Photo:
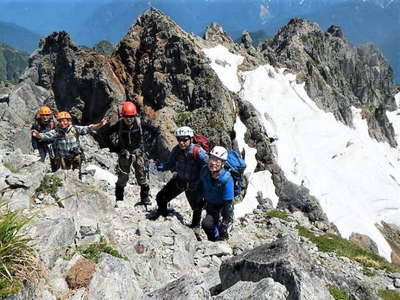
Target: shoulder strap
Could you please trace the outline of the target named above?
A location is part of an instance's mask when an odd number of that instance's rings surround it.
[[[76,127],[74,126],[76,125],[72,125],[71,130],[73,134],[74,134],[78,144],[80,147],[79,133]]]
[[[139,128],[140,134],[142,137],[143,133],[143,132],[141,124],[141,120],[139,116],[137,116],[136,118],[135,116],[136,123]]]
[[[198,160],[199,156],[199,154],[200,146],[196,144],[193,146],[192,155],[194,160]]]

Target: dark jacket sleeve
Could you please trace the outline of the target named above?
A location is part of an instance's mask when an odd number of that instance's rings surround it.
[[[174,171],[176,162],[176,156],[179,149],[177,148],[180,146],[176,145],[172,150],[169,156],[168,160],[164,165],[164,170],[167,170]]]

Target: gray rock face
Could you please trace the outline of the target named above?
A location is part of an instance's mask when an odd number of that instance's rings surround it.
[[[311,222],[312,221],[328,221],[328,220],[319,203],[316,198],[309,194],[309,190],[303,186],[298,186],[289,181],[285,181],[280,185],[278,185],[279,202],[277,206],[278,209],[288,209],[291,211],[299,210],[307,214]],[[276,177],[274,173],[273,178]]]
[[[107,110],[111,108],[111,103],[116,99],[120,100],[125,99],[124,89],[117,77],[115,76],[110,62],[108,58],[94,52],[84,50],[75,45],[71,40],[69,34],[63,31],[55,32],[40,41],[39,49],[31,56],[30,63],[30,69],[26,71],[26,76],[30,78],[38,85],[52,91],[53,97],[50,102],[52,107],[56,107],[60,110],[69,110],[74,116],[77,119],[84,123],[88,123],[100,120]]]
[[[235,117],[234,110],[233,95],[227,91],[213,70],[195,38],[183,31],[165,15],[155,9],[151,9],[139,17],[136,23],[118,45],[115,58],[122,62],[127,74],[124,83],[131,91],[126,95],[131,96],[133,90],[140,95],[138,101],[143,107],[147,114],[147,120],[157,133],[148,141],[151,145],[152,152],[159,157],[165,157],[165,150],[171,148],[175,142],[171,133],[176,127],[185,125],[190,126],[197,132],[201,132],[209,138],[212,143],[231,147],[231,138]]]
[[[382,221],[381,224],[383,225],[378,225],[379,230],[383,233],[386,239],[391,246],[393,251],[391,257],[392,255],[392,262],[399,266],[400,266],[400,228],[398,225],[394,224],[387,223]]]
[[[76,233],[73,219],[60,217],[56,219],[42,219],[36,220],[36,224],[32,233],[33,238],[38,242],[36,246],[38,250],[40,259],[46,267],[52,267],[58,257],[63,256],[68,248],[73,243]]]
[[[265,299],[274,300],[286,300],[289,294],[285,287],[281,284],[275,281],[271,278],[266,278],[256,282],[244,281],[240,281],[231,287],[215,297],[213,299],[220,300],[237,300],[248,299],[261,300]]]
[[[140,298],[141,291],[136,280],[136,277],[131,266],[127,261],[105,254],[101,254],[100,260],[96,267],[96,271],[88,288],[88,299],[100,299],[98,300],[119,299],[121,300],[128,299],[132,300]]]
[[[162,300],[175,299],[179,300],[194,299],[203,300],[212,299],[211,295],[207,288],[204,281],[200,278],[193,278],[189,276],[184,276],[168,284],[163,288],[147,294],[139,299],[142,300],[148,300],[153,299]]]
[[[2,113],[0,120],[0,136],[2,137],[0,140],[0,147],[4,149],[16,149],[18,148],[25,153],[28,153],[31,149],[31,138],[30,127],[33,122],[35,113],[39,106],[44,104],[51,96],[51,92],[40,86],[35,85],[30,79],[26,79],[15,86],[13,88],[9,93],[9,102],[0,102],[0,109]],[[10,142],[5,143],[6,139]]]
[[[349,238],[349,240],[361,248],[374,254],[379,255],[379,253],[378,248],[376,244],[372,239],[365,235],[357,233],[352,233]]]
[[[298,81],[304,82],[307,92],[320,108],[333,113],[337,119],[352,127],[351,106],[371,109],[370,132],[371,136],[380,141],[385,141],[394,147],[397,145],[394,136],[394,132],[388,121],[387,117],[380,110],[392,110],[396,108],[393,95],[395,87],[393,77],[393,70],[375,47],[370,44],[366,44],[357,48],[347,43],[339,27],[331,26],[325,34],[317,25],[301,19],[293,19],[281,29],[271,42],[266,42],[262,47],[266,59],[275,65],[286,66],[291,70],[298,73]]]
[[[286,236],[270,244],[258,247],[246,253],[241,254],[226,261],[221,265],[220,274],[222,287],[223,291],[229,288],[239,281],[251,281],[256,282],[269,277],[284,285],[289,292],[289,299],[332,299],[321,278],[319,278],[318,270],[314,270],[314,263],[309,255],[301,248],[296,240],[289,236]]]

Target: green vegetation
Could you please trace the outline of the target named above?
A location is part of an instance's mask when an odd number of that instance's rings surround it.
[[[187,125],[191,119],[191,114],[188,112],[182,112],[184,113],[179,113],[175,118],[175,123],[178,127],[185,126],[189,126]]]
[[[40,185],[36,190],[36,194],[43,193],[45,194],[49,194],[53,196],[57,193],[59,186],[60,188],[63,184],[61,179],[53,175],[45,175]]]
[[[363,271],[363,275],[367,276],[368,277],[374,277],[375,275],[375,273],[368,268],[365,268],[364,266]]]
[[[28,65],[28,60],[29,56],[27,53],[19,51],[5,44],[0,44],[0,77],[5,82],[9,81],[14,83],[18,82],[19,78]]]
[[[36,279],[39,269],[34,250],[30,245],[31,239],[24,234],[23,231],[24,227],[29,223],[31,219],[23,216],[21,211],[14,211],[12,212],[6,209],[6,203],[0,203],[0,259],[0,297],[2,297],[17,293],[22,287],[22,282],[27,281],[31,282]]]
[[[95,243],[90,244],[90,246],[86,248],[80,247],[78,247],[74,253],[79,253],[84,257],[94,262],[94,263],[98,263],[100,256],[101,253],[106,253],[111,255],[115,257],[127,260],[127,258],[123,256],[115,249],[108,245],[107,244],[106,240],[102,237],[100,241]]]
[[[346,292],[340,289],[333,286],[329,286],[328,289],[330,293],[335,300],[350,300],[350,298]]]
[[[13,166],[11,163],[6,162],[2,165],[4,165],[4,167],[11,171],[13,173],[19,173],[20,171],[20,169]]]
[[[98,42],[93,48],[94,51],[100,54],[107,56],[112,56],[113,52],[114,52],[114,48],[113,44],[106,40],[101,40],[103,41]]]
[[[316,244],[319,250],[325,252],[333,252],[340,256],[346,257],[356,261],[360,263],[366,267],[371,267],[375,269],[382,269],[386,270],[390,272],[399,272],[399,268],[394,265],[389,263],[382,257],[366,251],[362,249],[345,239],[333,234],[325,234],[317,236],[310,231],[304,227],[299,225],[296,227],[298,230],[300,235],[307,238],[311,241]]]
[[[396,300],[400,299],[400,292],[396,291],[388,290],[381,290],[378,292],[378,296],[379,296],[384,300]]]
[[[267,217],[273,217],[281,219],[285,221],[289,221],[288,214],[286,211],[278,210],[270,210],[272,211],[268,211],[266,214]]]

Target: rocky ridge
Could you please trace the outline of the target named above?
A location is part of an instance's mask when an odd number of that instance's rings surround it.
[[[251,69],[261,63],[269,62],[277,66],[286,66],[313,85],[313,77],[302,69],[309,56],[279,54],[278,49],[298,51],[304,39],[297,37],[293,43],[289,37],[309,33],[329,43],[313,24],[297,20],[290,22],[286,30],[281,30],[272,45],[263,45],[262,51],[251,46],[245,38],[242,45],[234,44],[219,26],[213,23],[207,30],[203,39],[186,33],[159,11],[153,9],[143,13],[116,48],[114,55],[110,58],[76,46],[66,32],[56,32],[42,40],[39,48],[31,57],[29,68],[18,85],[0,90],[10,101],[1,103],[1,163],[0,168],[2,197],[13,209],[25,208],[38,214],[30,233],[39,241],[37,248],[47,276],[32,286],[28,286],[13,299],[83,299],[87,297],[95,299],[241,299],[250,295],[275,299],[332,299],[327,289],[329,285],[341,288],[357,299],[376,299],[377,290],[398,288],[399,275],[371,269],[373,277],[365,275],[364,267],[348,259],[320,251],[308,239],[299,236],[296,226],[301,225],[318,234],[335,231],[334,225],[330,224],[317,201],[306,188],[289,182],[275,161],[269,138],[259,122],[253,108],[225,88],[209,65],[202,48],[222,43],[231,50],[244,56],[243,69]],[[116,119],[117,107],[124,100],[134,98],[140,107],[148,136],[145,146],[154,158],[163,159],[173,144],[171,130],[185,123],[206,134],[213,143],[231,147],[235,145],[233,126],[237,113],[247,128],[246,142],[257,149],[258,170],[270,170],[279,200],[278,208],[291,212],[288,220],[266,216],[271,209],[268,199],[260,199],[260,205],[254,213],[235,222],[232,238],[227,242],[198,241],[192,230],[185,226],[189,216],[189,208],[182,197],[172,203],[174,212],[164,220],[149,221],[143,208],[134,204],[138,201],[138,186],[131,180],[127,200],[120,208],[113,209],[113,183],[99,179],[101,172],[92,165],[113,172],[116,154],[100,148],[92,137],[82,139],[87,155],[87,171],[81,183],[72,172],[57,171],[54,175],[62,180],[63,186],[54,194],[36,194],[37,190],[49,168],[29,153],[29,126],[36,108],[43,104],[59,109],[71,110],[77,122],[90,123],[107,114]],[[89,282],[85,287],[73,288],[66,279],[83,257],[76,250],[103,239],[116,248],[123,258],[102,254]],[[329,98],[332,103],[318,103],[328,110],[333,108],[338,118],[351,125],[351,120],[344,117],[339,108],[365,104],[370,98],[357,98],[351,89],[343,88],[342,93],[353,93],[350,102],[341,102],[342,96]],[[365,66],[380,95],[388,95],[392,85],[379,82],[382,74],[391,75],[377,55],[377,63],[382,63],[383,74],[375,67],[375,73]],[[170,175],[151,172],[151,190],[154,196]],[[320,84],[321,89],[335,90],[333,79],[331,84]],[[378,97],[376,102],[390,104],[392,98]],[[321,65],[326,53],[320,48]],[[344,75],[343,85],[351,86]],[[116,284],[111,287],[107,282],[111,278]],[[341,39],[340,46],[351,47]],[[386,230],[396,237],[399,231],[392,231]],[[332,30],[336,40],[340,34]],[[243,270],[239,275],[231,270]],[[374,132],[382,129],[380,124]]]

